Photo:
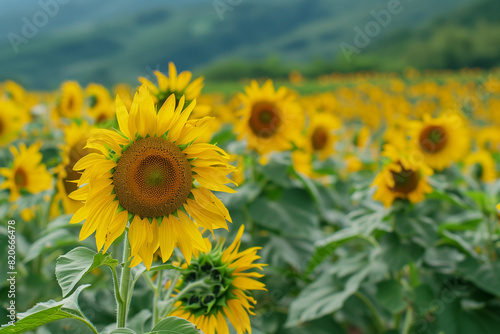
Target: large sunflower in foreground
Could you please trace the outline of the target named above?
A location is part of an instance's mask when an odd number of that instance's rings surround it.
[[[33,194],[49,189],[51,185],[51,174],[47,171],[46,167],[42,162],[42,155],[39,151],[42,144],[38,143],[34,144],[27,148],[23,142],[17,150],[14,146],[10,146],[10,151],[14,157],[13,165],[9,168],[0,168],[0,175],[4,176],[7,179],[1,184],[0,189],[10,189],[10,194],[9,201],[13,202],[21,196],[21,191],[26,191]]]
[[[145,77],[139,77],[139,82],[147,87],[153,96],[154,102],[161,106],[171,94],[175,95],[177,101],[179,101],[183,95],[188,103],[199,97],[204,84],[203,82],[204,78],[200,77],[191,82],[192,74],[188,71],[183,71],[178,76],[177,70],[174,64],[170,61],[169,66],[169,70],[168,77],[157,70],[153,71],[158,81],[158,87]]]
[[[448,167],[454,162],[461,160],[467,153],[469,149],[469,134],[462,118],[457,114],[447,114],[434,118],[427,114],[425,114],[422,121],[416,121],[411,124],[410,134],[414,148],[421,152],[425,163],[432,168],[438,171]]]
[[[221,148],[205,143],[192,143],[207,129],[209,117],[187,121],[197,101],[184,108],[184,97],[176,104],[175,95],[171,95],[157,111],[147,87],[141,86],[128,111],[119,96],[116,100],[116,114],[120,131],[100,129],[91,133],[87,147],[95,149],[100,153],[90,153],[75,164],[74,170],[84,170],[78,183],[79,188],[69,196],[73,199],[86,202],[75,214],[70,222],[75,223],[85,220],[80,233],[80,239],[84,239],[95,232],[97,249],[106,251],[113,241],[121,235],[130,221],[129,238],[134,265],[142,261],[149,268],[156,250],[160,248],[164,263],[169,259],[175,246],[179,247],[188,263],[194,250],[206,251],[206,246],[198,227],[202,227],[212,231],[216,228],[227,228],[226,220],[232,221],[223,203],[210,191],[235,192],[224,184],[233,182],[225,176],[235,168],[228,164],[229,157]]]
[[[257,268],[262,270],[264,264],[252,263],[261,258],[256,254],[260,247],[255,247],[239,252],[244,227],[242,226],[232,244],[224,250],[221,242],[205,253],[198,254],[189,265],[183,264],[183,279],[177,287],[183,294],[175,304],[175,310],[169,315],[183,318],[195,324],[206,334],[230,334],[226,318],[231,322],[237,333],[251,333],[251,326],[248,313],[255,315],[251,310],[256,301],[249,295],[248,290],[266,290],[264,284],[254,279],[264,275],[254,271],[246,272]],[[196,281],[205,283],[198,284],[196,289],[190,289],[190,284]]]
[[[432,169],[427,166],[423,163],[409,156],[398,153],[397,149],[390,145],[386,145],[383,155],[392,160],[386,165],[383,168],[375,178],[372,185],[377,187],[372,199],[379,200],[388,208],[397,198],[406,199],[413,203],[419,202],[425,199],[425,194],[432,192],[432,188],[427,181],[427,176],[434,174]]]
[[[261,88],[254,79],[249,86],[245,87],[245,94],[241,93],[238,96],[243,104],[243,108],[239,113],[241,119],[235,124],[235,130],[240,140],[246,138],[248,147],[255,150],[262,155],[273,151],[283,151],[293,148],[292,142],[300,138],[304,119],[300,105],[296,101],[296,96],[283,86],[276,91],[273,84],[269,79]]]

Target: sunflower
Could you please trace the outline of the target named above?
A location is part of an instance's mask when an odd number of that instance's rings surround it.
[[[130,220],[129,237],[134,266],[142,261],[149,268],[156,250],[160,247],[164,263],[170,258],[174,247],[178,245],[188,263],[191,258],[194,249],[207,250],[199,230],[199,226],[212,231],[216,228],[227,228],[226,220],[231,221],[228,211],[222,203],[211,191],[236,192],[224,184],[233,182],[225,176],[235,168],[228,163],[230,157],[222,149],[206,143],[194,142],[207,128],[209,117],[187,121],[197,101],[184,108],[184,96],[176,106],[176,99],[173,93],[157,111],[147,87],[143,85],[135,95],[129,112],[120,97],[116,97],[116,112],[120,131],[101,129],[92,131],[86,147],[96,149],[100,153],[89,153],[75,164],[74,170],[84,170],[78,182],[79,189],[68,197],[78,201],[84,201],[85,205],[76,212],[71,222],[76,223],[85,220],[80,233],[80,239],[84,239],[96,232],[97,249],[106,251],[113,241],[121,235]]]
[[[305,145],[307,152],[316,153],[320,160],[325,160],[333,154],[334,150],[334,145],[337,138],[335,132],[341,127],[341,123],[339,119],[333,115],[325,112],[315,113],[311,116],[305,135],[306,138]]]
[[[57,206],[61,200],[62,208],[64,213],[73,213],[83,206],[82,202],[71,199],[67,196],[77,189],[76,181],[80,178],[81,174],[73,170],[74,164],[84,156],[90,153],[98,153],[99,151],[92,149],[84,148],[90,135],[91,128],[87,122],[83,122],[79,125],[73,122],[64,129],[64,145],[61,146],[61,154],[63,161],[56,167],[55,172],[57,176],[56,186],[57,194],[55,195],[53,205]]]
[[[283,86],[276,91],[273,84],[269,79],[261,88],[254,79],[249,86],[245,87],[245,94],[241,93],[238,95],[243,104],[243,108],[239,113],[241,119],[235,124],[235,131],[239,140],[247,138],[247,145],[250,149],[254,149],[260,154],[265,154],[274,150],[279,151],[289,150],[293,147],[292,141],[300,137],[303,125],[303,114],[299,104],[296,101],[296,96]]]
[[[89,102],[89,109],[88,111],[90,115],[94,119],[96,123],[98,123],[114,118],[114,102],[108,90],[104,86],[94,83],[90,83],[86,88],[86,92]]]
[[[426,177],[433,174],[433,170],[417,159],[413,156],[399,153],[396,148],[390,145],[386,145],[382,154],[392,160],[386,165],[383,168],[375,178],[372,185],[378,187],[372,199],[383,201],[384,206],[388,207],[393,203],[396,198],[407,199],[412,203],[416,203],[425,199],[425,194],[432,192],[432,188],[428,183]]]
[[[41,144],[39,143],[34,144],[27,148],[23,142],[20,146],[19,150],[12,146],[10,147],[10,151],[14,157],[13,165],[9,168],[0,168],[0,174],[6,178],[6,179],[1,185],[0,189],[10,189],[10,194],[9,201],[13,202],[21,196],[21,191],[26,191],[33,194],[49,189],[51,185],[51,174],[47,171],[46,167],[42,162],[42,155],[39,151]]]
[[[477,152],[471,153],[464,159],[464,162],[466,171],[476,177],[483,182],[491,182],[496,180],[498,176],[496,170],[495,161],[492,156],[490,152],[482,150]]]
[[[222,243],[218,243],[216,247],[195,257],[190,265],[183,264],[183,279],[177,287],[180,292],[176,297],[175,310],[169,315],[183,318],[193,323],[207,334],[229,334],[227,320],[232,324],[237,333],[251,333],[249,314],[255,315],[252,311],[253,306],[256,302],[249,294],[248,290],[266,290],[264,284],[254,279],[264,275],[254,271],[246,272],[256,268],[262,270],[264,264],[252,263],[261,258],[256,254],[260,247],[254,247],[240,252],[241,239],[245,226],[241,226],[235,239],[229,247],[223,249]]]
[[[413,147],[421,153],[426,164],[435,170],[440,171],[463,158],[467,154],[469,147],[469,134],[466,128],[463,120],[459,115],[453,114],[442,115],[436,118],[432,118],[429,114],[425,114],[422,121],[413,122],[410,126],[410,136],[412,139]]]
[[[83,91],[81,87],[77,82],[73,81],[65,81],[61,86],[61,95],[60,99],[56,108],[56,115],[60,117],[69,118],[79,118],[81,117],[84,100],[84,96]]]
[[[20,131],[22,127],[28,120],[23,109],[14,102],[9,100],[4,99],[0,99],[0,145],[4,145],[9,143],[13,140],[17,138]]]
[[[192,74],[188,71],[184,71],[177,75],[177,71],[175,66],[171,61],[169,64],[169,70],[168,77],[157,70],[153,71],[158,81],[158,87],[145,77],[139,77],[139,82],[147,87],[153,96],[154,102],[161,106],[171,94],[174,94],[178,103],[183,95],[187,103],[189,103],[193,100],[198,98],[204,85],[203,81],[204,77],[200,77],[191,82]]]

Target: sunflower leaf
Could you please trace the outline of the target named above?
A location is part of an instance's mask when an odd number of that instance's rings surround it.
[[[36,304],[34,307],[22,313],[18,314],[18,320],[15,324],[6,326],[0,329],[0,334],[13,334],[24,333],[49,323],[63,319],[75,319],[83,322],[93,328],[89,321],[85,317],[82,313],[78,305],[78,298],[82,290],[88,287],[90,285],[82,285],[76,289],[74,293],[61,301],[57,302],[53,300]]]
[[[204,333],[193,324],[186,320],[178,317],[167,317],[159,322],[152,330],[152,331],[146,334],[202,334]]]
[[[112,268],[119,264],[118,260],[114,259],[108,254],[97,253],[85,247],[77,247],[66,254],[59,257],[56,264],[56,277],[64,296],[69,294],[84,275],[102,265],[106,265]]]

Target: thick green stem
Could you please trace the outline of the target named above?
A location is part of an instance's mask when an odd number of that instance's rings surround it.
[[[157,277],[157,285],[155,289],[154,290],[153,313],[153,327],[157,324],[159,320],[158,313],[158,302],[159,302],[162,290],[162,282],[163,278],[162,275],[162,271],[160,270]]]
[[[124,239],[123,262],[123,266],[121,274],[120,287],[120,291],[121,301],[118,301],[117,320],[117,328],[125,328],[126,324],[128,309],[129,294],[130,284],[130,268],[129,263],[130,247],[128,239],[128,234],[129,233],[125,232]]]
[[[376,309],[372,302],[363,294],[359,292],[356,292],[355,295],[356,296],[368,307],[372,314],[374,322],[374,324],[377,329],[378,333],[382,333],[385,331],[384,326],[379,314]]]

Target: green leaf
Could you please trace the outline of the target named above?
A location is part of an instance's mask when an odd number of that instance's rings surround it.
[[[376,240],[372,237],[368,235],[360,234],[360,231],[356,228],[346,228],[335,233],[329,237],[316,243],[314,252],[311,260],[305,273],[309,273],[319,264],[327,257],[331,255],[337,248],[352,240],[357,239],[364,240],[373,245],[377,244]]]
[[[119,262],[113,258],[108,254],[97,253],[85,247],[77,247],[66,254],[61,256],[57,259],[56,270],[56,277],[64,296],[71,292],[75,286],[85,274],[102,265],[106,265],[112,268],[116,266]]]
[[[13,325],[0,328],[0,334],[14,334],[23,333],[52,322],[63,319],[77,319],[89,325],[88,320],[83,315],[78,306],[78,298],[82,290],[90,285],[83,285],[78,287],[73,294],[59,302],[52,300],[43,303],[39,303],[29,310],[23,313],[18,313],[18,321]]]
[[[126,328],[119,328],[114,330],[109,334],[136,334],[138,333],[130,329]]]
[[[314,203],[305,190],[297,188],[288,189],[288,190],[282,194],[280,199],[272,200],[262,196],[257,198],[249,207],[250,216],[258,225],[270,230],[280,231],[281,235],[304,238],[311,237],[316,237],[319,224],[319,220],[316,208]]]
[[[416,244],[404,239],[400,239],[396,233],[388,233],[383,236],[380,242],[382,249],[381,257],[382,261],[386,263],[391,271],[398,271],[409,263],[417,263],[424,253],[424,249]]]
[[[498,297],[500,296],[500,262],[488,262],[481,264],[477,263],[474,265],[470,265],[464,272],[465,278],[471,281],[480,288]],[[466,262],[474,263],[470,260]]]
[[[24,260],[25,263],[27,263],[38,257],[40,255],[47,251],[54,249],[59,249],[66,246],[75,244],[74,245],[78,244],[78,241],[76,237],[68,231],[64,229],[59,229],[53,231],[42,237],[32,244],[26,254],[28,254]]]
[[[167,317],[159,322],[152,330],[152,331],[146,334],[202,334],[204,333],[193,324],[186,320],[178,317]]]
[[[339,281],[335,274],[332,270],[323,274],[313,283],[306,287],[292,303],[290,307],[290,310],[286,326],[289,327],[295,326],[311,320],[320,318],[339,310],[350,296],[357,292],[361,283],[369,274],[371,269],[369,264],[348,278],[343,286]]]
[[[397,281],[393,280],[387,280],[389,281],[384,281],[377,284],[377,289],[376,298],[380,304],[384,307],[389,311],[394,314],[398,313],[402,311],[406,308],[406,303],[404,299],[404,289],[401,283]]]

